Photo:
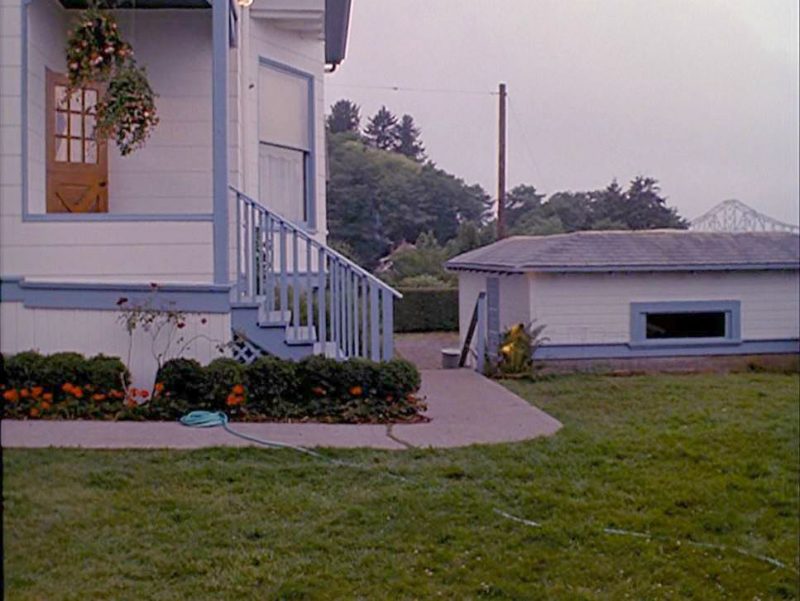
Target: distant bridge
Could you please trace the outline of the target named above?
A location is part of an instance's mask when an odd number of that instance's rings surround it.
[[[702,215],[690,221],[690,229],[696,231],[721,232],[737,232],[780,231],[796,233],[800,233],[800,227],[780,221],[759,212],[737,200],[733,199],[723,201]]]

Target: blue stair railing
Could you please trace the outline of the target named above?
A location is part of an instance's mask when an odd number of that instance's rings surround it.
[[[362,357],[378,361],[391,359],[393,352],[393,301],[402,295],[351,260],[315,239],[303,228],[280,216],[235,188],[231,188],[236,204],[236,296],[239,303],[258,303],[265,322],[286,324],[288,343],[314,343],[316,352],[339,358]]]

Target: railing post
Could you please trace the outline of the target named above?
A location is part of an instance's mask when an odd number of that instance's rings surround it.
[[[379,290],[377,286],[374,282],[369,282],[370,296],[370,358],[374,361],[380,361],[380,317],[379,294]]]
[[[241,300],[243,296],[244,290],[242,274],[242,258],[241,253],[243,249],[241,215],[242,199],[238,190],[235,194],[236,204],[235,208],[236,216],[236,282],[237,286],[236,295],[237,300]]]
[[[387,290],[382,291],[383,303],[383,347],[382,360],[387,361],[391,359],[393,355],[393,297]]]
[[[368,282],[366,278],[363,278],[361,282],[361,294],[362,304],[361,308],[362,318],[361,336],[362,342],[361,357],[366,358],[368,357],[368,342],[369,338],[368,329],[368,305],[369,301]]]
[[[301,322],[300,307],[300,289],[299,280],[298,257],[298,232],[294,231],[292,237],[292,284],[293,288],[292,301],[292,323],[295,336],[297,336]]]
[[[283,314],[288,308],[287,255],[287,249],[286,230],[285,226],[281,221],[280,226],[280,297],[279,310],[281,313],[281,319],[283,318]]]
[[[318,339],[323,345],[323,352],[325,352],[325,345],[327,341],[327,331],[326,314],[327,310],[326,289],[326,259],[324,250],[321,246],[318,250],[318,326],[319,332]]]

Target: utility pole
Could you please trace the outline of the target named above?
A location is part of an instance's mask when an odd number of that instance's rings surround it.
[[[506,83],[499,83],[499,128],[498,151],[498,192],[497,225],[496,232],[498,240],[504,238],[506,234],[505,220],[506,178]]]

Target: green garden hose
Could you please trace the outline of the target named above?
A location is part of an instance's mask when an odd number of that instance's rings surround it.
[[[194,410],[180,418],[180,423],[185,426],[200,428],[205,428],[221,426],[226,432],[243,439],[273,448],[286,448],[318,458],[332,461],[320,454],[300,446],[296,446],[284,443],[257,438],[233,430],[228,426],[229,418],[224,412],[204,411]]]

